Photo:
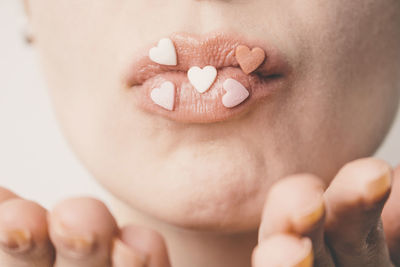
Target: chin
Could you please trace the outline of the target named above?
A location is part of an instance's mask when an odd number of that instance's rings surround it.
[[[267,192],[274,180],[266,176],[265,167],[259,160],[243,155],[239,157],[233,153],[222,153],[224,157],[219,153],[215,151],[207,157],[185,155],[185,160],[182,160],[182,155],[168,159],[158,166],[146,170],[147,174],[139,179],[128,175],[118,183],[109,184],[110,179],[105,179],[106,186],[111,192],[130,206],[153,218],[171,225],[189,230],[225,232],[230,233],[237,232],[256,231],[259,227],[262,210]]]

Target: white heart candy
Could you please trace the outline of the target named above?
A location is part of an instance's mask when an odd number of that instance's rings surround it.
[[[149,54],[150,59],[155,62],[160,64],[167,65],[177,65],[177,59],[176,50],[174,45],[172,41],[168,38],[164,38],[159,41],[157,46],[150,49]]]
[[[154,88],[151,92],[151,99],[158,105],[166,109],[171,111],[174,109],[175,95],[175,86],[172,82],[166,81],[158,88]]]
[[[188,78],[190,82],[195,88],[199,93],[203,93],[207,91],[211,86],[215,80],[217,75],[217,71],[215,67],[211,66],[207,66],[202,69],[196,66],[189,68],[188,74]]]

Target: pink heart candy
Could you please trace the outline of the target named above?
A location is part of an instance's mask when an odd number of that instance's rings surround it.
[[[236,106],[243,102],[249,95],[249,91],[239,82],[231,78],[228,78],[228,79],[224,81],[223,86],[224,90],[228,92],[223,96],[222,101],[223,105],[228,108],[231,108]]]

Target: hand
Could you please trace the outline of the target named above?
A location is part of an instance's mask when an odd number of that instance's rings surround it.
[[[380,216],[383,206],[389,195],[391,170],[386,163],[371,158],[346,164],[325,192],[321,181],[312,175],[296,175],[282,180],[275,184],[268,195],[260,229],[260,243],[254,251],[253,258],[253,267],[295,266],[337,267],[346,266],[372,266],[387,267],[392,266],[384,237]],[[118,229],[114,219],[106,207],[99,201],[89,198],[70,199],[58,204],[51,213],[33,202],[19,198],[9,191],[0,188],[0,242],[5,243],[0,251],[0,266],[14,267],[25,266],[55,266],[59,267],[122,266],[142,266],[146,259],[149,267],[170,267],[164,240],[160,235],[150,230],[129,226]],[[393,261],[398,263],[400,241],[400,206],[400,166],[396,176],[399,182],[394,183],[392,195],[384,209],[383,220]],[[6,230],[11,230],[11,239],[6,240],[2,234]],[[17,233],[17,229],[27,229]],[[53,261],[57,254],[57,262]]]
[[[292,176],[279,181],[271,189],[266,201],[259,233],[259,244],[253,252],[253,267],[264,267],[287,266],[305,267],[309,266],[326,267],[391,267],[395,264],[400,265],[400,165],[393,178],[393,170],[385,162],[371,158],[354,161],[345,165],[337,175],[326,190],[321,180],[312,175],[304,174]],[[393,191],[389,199],[391,187],[393,183]],[[385,227],[386,237],[383,228],[383,223]],[[385,201],[388,202],[384,209]],[[381,215],[384,207],[383,218]]]
[[[92,198],[77,198],[64,201],[58,204],[50,214],[44,208],[34,202],[22,199],[4,188],[0,188],[0,267],[20,267],[24,266],[47,267],[53,266],[60,267],[123,267],[127,266],[134,267],[170,267],[170,265],[164,240],[161,236],[153,231],[133,226],[127,226],[119,229],[115,220],[104,204]]]

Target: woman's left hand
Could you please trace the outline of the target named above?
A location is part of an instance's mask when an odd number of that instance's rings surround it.
[[[253,267],[292,266],[304,267],[308,266],[323,267],[391,267],[400,264],[400,165],[394,172],[388,164],[380,160],[372,158],[367,158],[354,161],[345,165],[326,189],[320,179],[314,176],[305,174],[296,175],[283,179],[275,184],[268,195],[263,214],[263,218],[259,234],[259,244],[253,252]]]

